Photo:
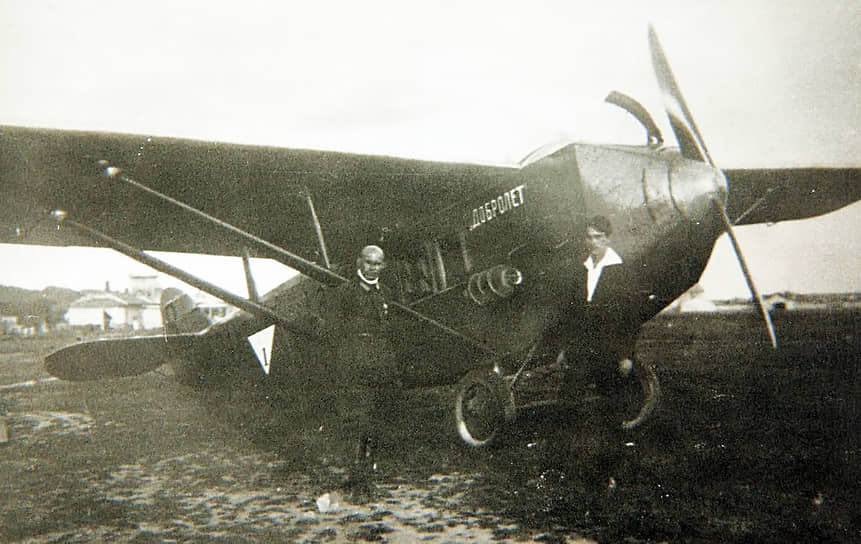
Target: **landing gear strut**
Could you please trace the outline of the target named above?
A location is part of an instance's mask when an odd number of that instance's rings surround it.
[[[455,403],[455,417],[458,434],[465,443],[473,447],[485,447],[497,442],[507,426],[513,423],[522,410],[559,404],[559,389],[561,385],[563,372],[561,365],[556,363],[505,376],[496,366],[493,370],[476,369],[463,377],[458,385]],[[634,378],[638,380],[642,389],[643,401],[635,418],[619,422],[624,429],[631,430],[641,425],[651,417],[659,403],[660,385],[654,369],[649,365],[634,363]]]

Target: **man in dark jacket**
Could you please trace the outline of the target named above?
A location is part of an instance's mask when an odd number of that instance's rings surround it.
[[[580,371],[585,371],[588,378],[592,379],[602,394],[610,394],[616,389],[620,378],[628,377],[633,369],[633,350],[639,326],[636,318],[639,312],[636,296],[636,280],[621,258],[608,243],[612,228],[610,221],[604,216],[595,216],[588,221],[585,233],[585,244],[589,254],[581,267],[576,270],[576,290],[568,325],[574,330],[568,331],[570,340],[566,348],[566,354],[569,364],[568,379],[578,379]]]
[[[564,376],[559,398],[570,409],[559,427],[550,451],[550,466],[579,479],[587,491],[614,490],[622,458],[622,452],[625,388],[633,373],[633,350],[639,328],[636,280],[619,254],[610,247],[611,223],[605,216],[594,216],[587,222],[584,242],[589,255],[582,264],[574,267],[574,290],[567,313],[545,340],[552,343],[555,335],[562,338],[565,364]]]
[[[392,396],[401,390],[397,360],[388,331],[390,290],[380,282],[380,274],[385,267],[385,257],[382,248],[371,245],[362,249],[357,259],[355,277],[334,290],[330,310],[330,333],[337,353],[335,371],[339,392],[339,414],[348,431],[348,437],[356,446],[356,456],[351,469],[350,480],[360,483],[370,477],[377,469],[374,457],[374,449],[378,440],[377,429],[392,408]]]

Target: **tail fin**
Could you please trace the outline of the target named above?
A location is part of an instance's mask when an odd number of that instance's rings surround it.
[[[169,335],[174,334],[193,333],[201,331],[210,325],[210,321],[203,312],[188,295],[176,288],[168,288],[162,292],[160,301],[162,318],[165,333]]]

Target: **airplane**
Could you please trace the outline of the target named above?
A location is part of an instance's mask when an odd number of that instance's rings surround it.
[[[763,315],[771,344],[779,342],[734,235],[734,226],[812,217],[847,206],[861,198],[860,168],[720,169],[713,161],[676,82],[653,27],[648,33],[653,65],[678,147],[665,146],[663,136],[648,111],[635,100],[614,90],[606,101],[627,110],[647,133],[644,145],[553,144],[537,149],[513,166],[423,161],[392,157],[218,143],[124,134],[0,126],[0,224],[7,242],[52,245],[85,245],[111,248],[228,302],[240,311],[211,323],[181,291],[170,288],[161,295],[164,335],[93,341],[71,345],[45,357],[50,374],[70,381],[139,375],[171,361],[182,381],[193,384],[244,383],[266,395],[326,386],[333,348],[320,325],[326,318],[323,300],[327,290],[349,280],[357,250],[371,242],[384,247],[389,265],[385,279],[397,293],[389,305],[402,346],[403,384],[413,388],[459,384],[454,410],[457,432],[467,445],[491,445],[524,408],[554,402],[552,395],[534,399],[522,392],[573,360],[531,367],[537,340],[559,320],[570,297],[566,282],[583,259],[580,235],[589,216],[606,215],[614,225],[613,247],[639,272],[636,289],[643,295],[639,318],[642,326],[699,280],[718,237],[727,232]],[[148,254],[147,250],[243,256],[249,296],[239,297]],[[260,297],[249,264],[251,255],[277,260],[301,273]],[[637,363],[643,402],[622,424],[631,429],[649,419],[657,405],[661,389],[653,368]]]

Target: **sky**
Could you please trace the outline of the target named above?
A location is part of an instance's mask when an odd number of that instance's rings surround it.
[[[367,153],[451,161],[512,164],[543,144],[560,140],[636,144],[645,141],[643,129],[626,112],[602,102],[613,88],[637,98],[654,116],[669,143],[673,141],[651,66],[646,27],[653,22],[690,109],[716,163],[722,167],[861,166],[861,4],[857,1],[772,0],[595,2],[591,1],[356,2],[154,1],[145,2],[0,0],[0,124],[146,134],[240,143]],[[860,291],[861,203],[818,219],[738,228],[740,241],[761,291],[835,292]],[[55,284],[77,289],[127,286],[129,272],[141,273],[143,266],[105,250],[0,246],[0,283],[35,289]],[[725,240],[720,240],[700,284],[713,299],[746,296],[745,283]],[[167,259],[241,294],[245,284],[240,261],[170,255]],[[278,264],[254,262],[261,286],[273,286],[290,274]]]

